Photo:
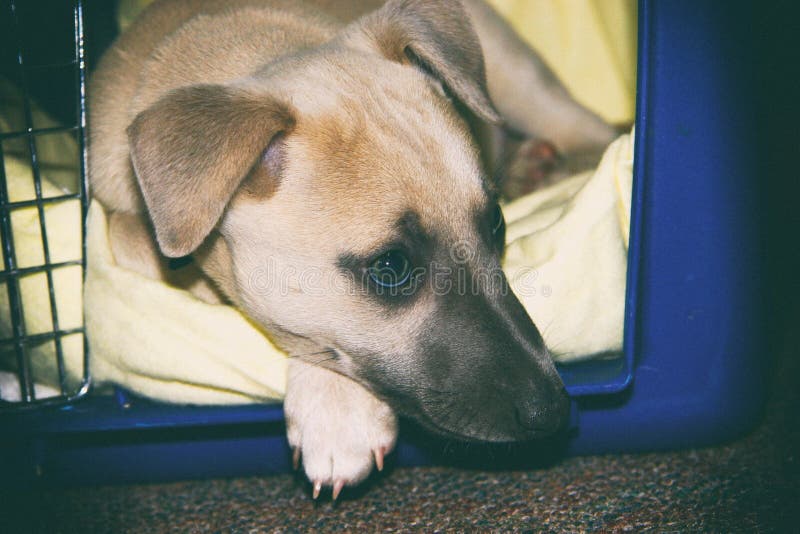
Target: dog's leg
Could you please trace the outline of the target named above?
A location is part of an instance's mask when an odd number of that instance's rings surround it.
[[[368,476],[374,465],[382,469],[384,455],[393,449],[397,435],[397,419],[392,409],[361,386],[348,378],[325,368],[295,359],[290,362],[284,406],[289,444],[293,448],[295,465],[302,456],[304,471],[314,486],[315,499],[323,486],[332,486],[334,499],[344,486],[357,484]]]
[[[506,171],[512,173],[507,179],[532,183],[512,184],[512,188],[523,189],[551,180],[544,175],[551,173],[568,174],[591,168],[596,165],[604,149],[618,134],[617,130],[592,112],[576,102],[545,63],[484,0],[464,0],[465,4],[479,37],[484,53],[488,86],[491,98],[510,129],[522,134],[524,138],[501,154],[494,154],[495,167],[503,164]]]
[[[615,129],[595,114],[576,102],[544,62],[484,0],[465,0],[465,4],[478,34],[484,53],[489,91],[494,104],[512,128],[527,135],[549,140],[562,152],[569,153],[600,144],[608,144],[616,135]]]

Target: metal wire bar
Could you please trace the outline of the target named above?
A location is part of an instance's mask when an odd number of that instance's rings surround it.
[[[70,402],[83,396],[89,391],[91,382],[88,345],[83,327],[64,329],[60,328],[53,275],[53,270],[68,266],[81,265],[84,278],[86,271],[86,218],[89,204],[87,175],[86,130],[86,96],[85,91],[86,73],[83,6],[82,0],[73,0],[73,12],[74,60],[45,64],[25,64],[19,12],[16,0],[6,0],[4,9],[9,17],[12,43],[17,44],[16,57],[17,81],[22,94],[22,109],[26,127],[22,130],[0,133],[0,142],[13,139],[26,139],[33,177],[34,199],[12,202],[9,195],[3,147],[0,143],[0,231],[4,256],[0,282],[7,284],[11,337],[0,339],[0,347],[13,347],[20,387],[20,402],[0,402],[0,409],[21,409]],[[74,66],[76,95],[75,104],[78,113],[77,124],[44,128],[34,128],[33,108],[27,72],[54,66]],[[78,193],[43,197],[42,178],[37,149],[38,135],[75,132],[80,156],[78,163],[80,177]],[[81,203],[81,259],[52,263],[47,225],[45,206],[76,199]],[[33,334],[27,334],[22,294],[20,288],[20,276],[44,272],[47,282],[52,330]],[[12,212],[17,209],[34,207],[37,211],[44,261],[42,265],[27,267],[18,267],[13,231]],[[28,353],[29,347],[48,342],[53,343],[58,371],[61,396],[37,399],[33,385],[34,379]],[[62,337],[83,333],[83,376],[77,390],[70,392],[64,358]]]
[[[73,261],[68,261],[49,264],[15,269],[8,271],[4,271],[0,272],[0,282],[5,282],[8,278],[28,275],[69,266],[77,265],[81,265],[83,264],[82,260],[71,260]]]
[[[50,249],[42,193],[42,182],[35,135],[29,134],[27,138],[34,184],[34,188],[42,249],[45,265],[51,265]],[[18,81],[22,89],[23,101],[23,111],[26,124],[31,129],[33,125],[33,115],[23,51],[21,40],[17,39],[17,60],[19,76]],[[52,269],[45,269],[45,274],[47,283],[52,329],[56,331],[60,330]],[[63,349],[60,337],[55,337],[56,360],[60,389],[63,395],[67,388]],[[14,2],[12,0],[13,25],[16,30],[19,26]],[[35,388],[32,395],[35,400]]]
[[[23,338],[26,332],[18,278],[13,276],[8,278],[6,282],[9,305],[9,313],[11,321],[15,356],[17,364],[17,372],[20,384],[20,397],[23,402],[31,402],[32,380],[26,361]],[[16,258],[13,234],[11,226],[11,216],[9,207],[1,206],[0,211],[0,233],[2,237],[4,269],[7,273],[16,269]],[[0,201],[9,198],[6,184],[5,163],[2,151],[0,149]]]
[[[24,338],[26,331],[22,300],[20,292],[19,281],[18,277],[10,277],[6,283],[8,294],[14,344],[14,349],[20,388],[20,398],[22,402],[30,402],[35,400],[31,373],[26,356]],[[0,201],[4,205],[0,213],[0,228],[2,232],[4,252],[4,267],[7,272],[17,268],[13,232],[11,222],[11,209],[5,206],[9,201],[5,169],[5,162],[0,149]],[[12,20],[12,28],[16,42],[18,42],[16,5],[13,0],[8,3]]]
[[[61,338],[70,335],[83,332],[83,328],[80,327],[76,328],[50,331],[37,334],[29,334],[25,336],[24,343],[27,345],[34,345],[42,342]],[[0,347],[9,345],[16,342],[16,339],[12,338],[0,339]]]
[[[11,208],[21,208],[25,207],[36,206],[40,204],[44,205],[57,203],[69,200],[82,199],[82,193],[75,193],[73,194],[68,194],[32,200],[8,202],[4,200],[0,200],[0,207]]]
[[[0,140],[5,140],[29,136],[30,135],[39,135],[72,131],[76,131],[80,128],[77,126],[55,126],[57,127],[37,128],[30,127],[24,130],[2,133],[0,133]]]
[[[79,183],[81,198],[81,257],[84,280],[86,272],[87,250],[86,246],[87,238],[87,218],[90,202],[90,194],[88,176],[87,123],[86,82],[86,56],[83,5],[82,0],[76,0],[74,6],[74,28],[75,56],[78,62],[76,72],[76,90],[79,127],[78,134],[78,140],[80,159],[80,178]],[[91,380],[89,356],[89,344],[84,328],[83,335],[83,381],[74,398],[80,397],[88,393],[91,386]],[[81,324],[85,325],[85,315]]]

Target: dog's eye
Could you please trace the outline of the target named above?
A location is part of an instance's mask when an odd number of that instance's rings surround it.
[[[495,205],[492,215],[492,232],[495,236],[505,227],[505,223],[502,211],[499,205]]]
[[[368,269],[369,275],[378,286],[392,288],[400,286],[404,284],[409,280],[411,272],[411,265],[406,255],[399,251],[393,250],[385,253],[373,260]]]

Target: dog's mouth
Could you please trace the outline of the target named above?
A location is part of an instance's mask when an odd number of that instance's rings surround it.
[[[422,415],[418,414],[410,415],[410,417],[428,431],[433,434],[441,438],[465,443],[484,444],[506,444],[517,443],[521,441],[528,441],[528,439],[521,439],[509,436],[500,432],[482,432],[470,433],[459,430],[454,430],[439,423],[426,414]]]
[[[461,414],[451,420],[444,422],[423,410],[408,413],[402,410],[397,411],[411,418],[428,431],[442,438],[468,443],[481,444],[513,444],[534,441],[553,436],[565,428],[566,417],[562,419],[559,423],[545,427],[533,428],[519,419],[519,415],[516,410],[511,421],[500,422],[481,417],[475,411]]]

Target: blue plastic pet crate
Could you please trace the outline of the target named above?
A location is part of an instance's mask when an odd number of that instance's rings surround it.
[[[572,433],[558,446],[561,453],[576,454],[652,450],[706,445],[735,437],[754,426],[763,408],[766,359],[763,337],[755,156],[753,87],[750,70],[747,9],[731,4],[685,0],[641,0],[639,8],[639,43],[635,162],[623,359],[562,366],[560,370],[574,401]],[[0,415],[0,480],[54,483],[140,481],[253,474],[288,470],[290,464],[280,406],[194,407],[163,405],[130,397],[120,391],[115,397],[89,395],[58,406],[6,406]],[[395,458],[401,464],[430,461],[430,452],[402,434]],[[3,203],[0,210],[6,219],[10,208]]]

